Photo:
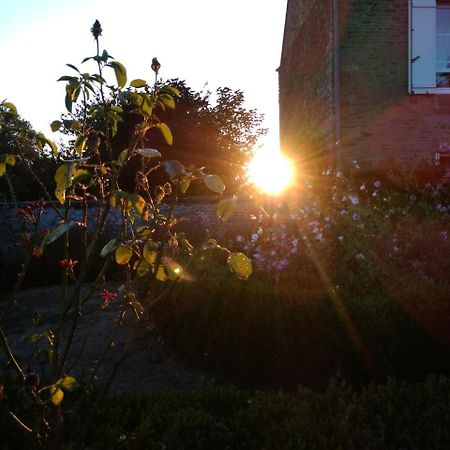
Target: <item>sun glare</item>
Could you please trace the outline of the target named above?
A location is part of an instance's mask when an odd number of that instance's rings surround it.
[[[280,151],[261,150],[256,152],[253,158],[248,165],[247,170],[248,181],[268,194],[274,195],[281,194],[293,181],[294,172],[292,164]]]

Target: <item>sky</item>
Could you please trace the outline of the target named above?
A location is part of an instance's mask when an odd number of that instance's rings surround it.
[[[206,87],[214,92],[217,86],[243,90],[247,108],[254,108],[265,115],[265,126],[269,128],[269,135],[264,144],[278,147],[278,78],[276,70],[279,66],[287,0],[228,0],[224,2],[213,0],[123,0],[0,0],[0,100],[6,99],[14,103],[22,117],[30,122],[35,128],[57,141],[57,136],[50,131],[49,124],[64,112],[64,83],[55,81],[62,75],[72,74],[70,69],[64,65],[69,62],[79,67],[82,59],[95,54],[95,43],[89,29],[97,18],[103,27],[101,46],[127,67],[129,81],[135,78],[154,79],[150,67],[152,57],[156,56],[161,64],[160,75],[163,79],[177,78],[186,80],[187,85],[198,91]],[[87,63],[82,71],[95,72],[95,67]]]

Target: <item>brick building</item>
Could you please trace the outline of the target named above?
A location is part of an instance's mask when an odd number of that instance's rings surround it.
[[[304,161],[316,161],[325,156],[335,155],[342,160],[368,161],[394,159],[407,161],[433,158],[441,143],[450,142],[450,76],[450,0],[288,0],[284,37],[279,75],[281,144],[286,152]]]

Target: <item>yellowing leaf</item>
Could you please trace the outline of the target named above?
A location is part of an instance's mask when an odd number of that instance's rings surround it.
[[[142,196],[138,196],[138,198],[134,204],[134,207],[138,215],[142,216],[146,205],[146,203]]]
[[[70,376],[66,376],[64,377],[58,381],[57,385],[61,387],[63,389],[70,392],[74,391],[78,386],[78,384],[75,378]]]
[[[81,156],[82,155],[86,145],[87,141],[87,136],[82,135],[78,135],[76,139],[74,144],[74,148],[77,153]]]
[[[127,78],[127,74],[126,69],[120,62],[116,61],[111,61],[108,65],[114,69],[115,74],[117,82],[119,89],[121,89],[126,86]]]
[[[121,245],[116,249],[115,254],[116,262],[120,265],[126,265],[130,260],[132,256],[133,252],[131,248],[127,247],[128,246]]]
[[[172,260],[171,260],[167,262],[166,267],[167,272],[168,276],[171,281],[180,281],[183,274],[183,267],[179,264]]]
[[[146,86],[147,84],[145,80],[141,79],[135,79],[130,82],[130,86],[137,88],[141,88]]]
[[[238,197],[234,196],[227,199],[224,199],[219,202],[216,209],[218,217],[223,221],[226,221],[231,215],[236,207],[237,203],[237,198]]]
[[[62,205],[64,204],[65,198],[65,191],[70,187],[71,183],[71,177],[73,169],[73,164],[64,164],[59,166],[55,173],[54,179],[56,183],[55,197],[56,196]]]
[[[172,145],[173,143],[173,138],[172,133],[170,129],[167,124],[163,123],[160,123],[157,125],[160,130],[165,140],[168,145]]]
[[[0,162],[0,177],[4,175],[6,172],[6,163],[2,162]]]
[[[56,406],[59,406],[63,400],[64,396],[64,392],[55,385],[50,390],[51,397],[50,398],[51,402]]]
[[[164,282],[166,282],[168,279],[167,275],[163,267],[161,266],[159,266],[157,272],[156,270],[156,275],[155,275],[157,280]]]
[[[8,154],[5,157],[5,163],[11,166],[14,166],[16,161],[14,155]]]
[[[217,193],[222,194],[225,189],[225,186],[223,182],[219,176],[215,175],[203,175],[203,180],[206,186],[212,191]]]
[[[171,109],[174,109],[175,107],[175,102],[172,96],[168,94],[161,94],[159,97],[160,101],[166,106]]]
[[[147,261],[145,260],[137,260],[134,266],[134,269],[137,269],[137,273],[139,277],[142,277],[146,275],[150,272],[151,267]]]
[[[247,279],[252,273],[252,266],[250,261],[246,255],[240,252],[232,253],[228,256],[227,262],[232,272],[234,272],[238,278],[243,279]]]
[[[157,252],[157,244],[151,241],[147,241],[144,246],[143,253],[145,260],[150,264],[154,264],[157,258],[158,253]]]
[[[45,142],[49,145],[52,150],[53,155],[56,157],[58,154],[58,150],[56,144],[54,142],[47,138],[45,138]]]

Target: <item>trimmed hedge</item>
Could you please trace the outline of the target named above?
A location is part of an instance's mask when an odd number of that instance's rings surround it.
[[[211,387],[187,394],[163,393],[123,396],[107,399],[98,410],[82,448],[101,450],[105,449],[209,449],[284,449],[368,449],[450,449],[450,378],[429,377],[424,383],[412,384],[390,380],[385,385],[371,385],[358,392],[344,384],[333,383],[321,394],[305,388],[299,389],[295,394],[275,393],[251,393],[231,388],[219,388]],[[13,427],[8,418],[0,416],[2,427],[2,449],[9,450],[27,448],[31,449]],[[75,449],[69,436],[63,449]],[[74,426],[72,439],[76,436],[78,430]]]

